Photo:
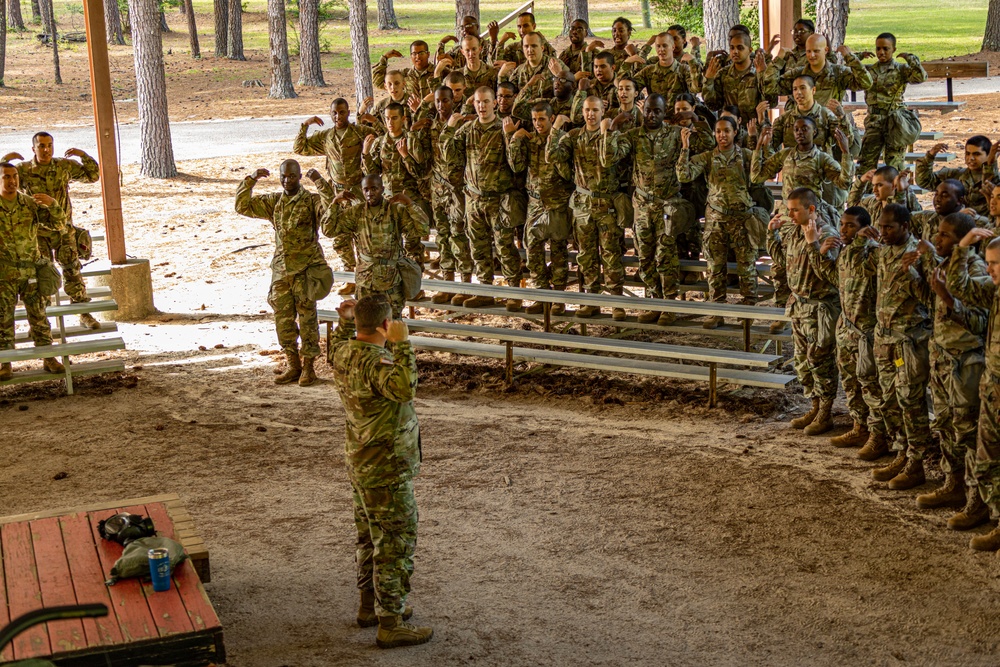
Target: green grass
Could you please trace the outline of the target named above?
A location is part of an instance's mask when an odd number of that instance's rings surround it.
[[[940,0],[925,2],[904,2],[900,0],[851,0],[851,11],[848,24],[847,44],[854,50],[874,50],[875,38],[879,33],[889,31],[897,36],[897,50],[914,53],[926,60],[979,52],[985,28],[988,0]]]

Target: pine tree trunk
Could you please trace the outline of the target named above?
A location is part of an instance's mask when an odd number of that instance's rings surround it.
[[[122,25],[122,20],[117,2],[117,0],[104,0],[106,39],[108,44],[115,45],[124,45],[125,41],[123,36]]]
[[[274,99],[289,99],[297,97],[292,84],[288,47],[285,9],[284,0],[268,0],[268,27],[270,54],[271,76],[272,81],[268,97]]]
[[[299,0],[300,22],[300,77],[297,85],[322,87],[326,85],[323,78],[319,39],[319,0]]]
[[[849,12],[849,0],[817,0],[816,11],[816,30],[827,37],[829,47],[831,52],[843,44],[845,39]]]
[[[480,14],[479,0],[456,0],[456,11],[455,34],[458,39],[462,39],[462,22],[466,16],[474,16],[478,22]]]
[[[567,36],[572,22],[579,19],[589,22],[589,11],[588,0],[565,0],[563,4],[563,31],[560,36]]]
[[[134,61],[140,130],[141,174],[153,178],[170,178],[177,175],[173,154],[168,112],[158,0],[129,0],[134,52]]]
[[[31,0],[32,18],[32,23],[39,24],[41,21],[41,12],[40,7],[39,0]]]
[[[989,5],[985,31],[982,47],[982,51],[1000,51],[1000,0],[990,0]]]
[[[7,7],[6,3],[0,0],[0,88],[5,87],[4,81],[6,52],[7,30]]]
[[[378,27],[380,30],[399,29],[399,27],[394,10],[393,0],[377,0],[378,16]]]
[[[356,102],[359,106],[363,100],[373,96],[373,88],[367,26],[367,9],[365,0],[349,0],[349,20],[352,49],[354,76],[356,91]]]
[[[53,52],[54,80],[56,84],[62,84],[58,48],[58,41],[57,30],[54,15],[54,8],[52,0],[41,0],[40,4],[40,8],[42,12],[45,30],[49,35]]]
[[[10,0],[7,4],[7,17],[9,25],[11,28],[19,32],[25,30],[25,26],[21,10],[20,0]]]
[[[228,30],[228,39],[227,56],[229,59],[242,61],[246,59],[244,55],[242,28],[242,7],[241,0],[228,0],[229,4],[228,19],[229,19]]]
[[[187,20],[191,53],[192,58],[200,58],[200,46],[197,32],[196,19],[193,4],[193,0],[182,0],[182,4],[187,4]]]
[[[229,19],[228,14],[228,0],[214,0],[214,17],[215,31],[214,40],[216,57],[226,57],[227,53],[228,39],[228,23]]]
[[[739,22],[739,0],[704,0],[703,8],[704,14],[704,32],[708,51],[717,50],[729,50],[728,33],[731,27]]]
[[[162,33],[167,33],[171,32],[171,31],[166,21],[165,13],[161,9],[159,16],[160,29]]]

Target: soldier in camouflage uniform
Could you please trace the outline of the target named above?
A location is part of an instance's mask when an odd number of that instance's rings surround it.
[[[837,115],[832,111],[816,102],[814,97],[815,83],[809,75],[803,74],[793,81],[792,96],[795,103],[776,119],[772,125],[772,149],[777,152],[782,146],[790,148],[795,146],[794,127],[795,121],[802,117],[809,116],[815,124],[814,144],[822,151],[832,154],[836,144],[833,131],[838,128],[847,133],[851,130],[845,118]]]
[[[604,138],[600,153],[602,165],[616,164],[626,158],[631,158],[630,184],[634,187],[635,233],[640,264],[640,275],[647,288],[647,297],[675,300],[679,291],[680,264],[677,251],[677,236],[686,232],[695,224],[695,213],[693,205],[681,197],[675,168],[681,149],[681,127],[664,124],[667,106],[662,96],[654,93],[645,100],[643,108],[644,121],[642,126],[619,132],[606,118],[602,123]],[[662,325],[672,324],[675,317],[674,313],[647,311],[637,316],[640,322],[657,322]]]
[[[631,21],[625,17],[619,16],[612,22],[612,46],[608,51],[614,59],[613,65],[616,72],[622,72],[625,68],[625,61],[629,58],[637,55],[647,59],[652,50],[652,40],[638,48],[628,42],[634,31]]]
[[[461,43],[462,51],[465,57],[465,65],[460,70],[464,76],[466,87],[474,91],[478,88],[484,86],[495,89],[499,79],[499,68],[485,62],[482,58],[482,44],[480,38],[474,35],[468,35],[463,38]]]
[[[572,75],[568,72],[563,71],[552,78],[553,98],[534,97],[537,91],[536,87],[530,87],[520,90],[515,98],[512,114],[516,119],[526,122],[531,122],[532,116],[532,109],[537,103],[546,102],[551,106],[555,115],[564,115],[568,117],[572,115],[572,103],[576,85]]]
[[[905,60],[905,64],[894,61],[896,38],[890,33],[882,33],[876,38],[876,53],[863,52],[858,56],[862,60],[876,55],[878,63],[866,66],[873,82],[866,92],[867,115],[864,122],[865,131],[862,140],[860,159],[860,169],[862,174],[878,166],[880,156],[884,153],[885,164],[902,170],[906,149],[911,140],[904,138],[894,119],[901,114],[910,114],[919,127],[919,119],[907,110],[903,99],[907,84],[918,84],[926,81],[927,75],[917,55],[902,53],[897,56]]]
[[[509,285],[520,286],[521,262],[514,240],[515,232],[509,217],[498,214],[513,185],[513,175],[507,160],[507,148],[501,120],[495,111],[495,92],[482,87],[473,94],[477,119],[464,124],[461,114],[453,114],[441,135],[446,160],[464,164],[466,223],[470,238],[475,269],[480,283],[492,285],[494,277],[493,255],[499,255],[502,271]],[[471,296],[463,302],[464,307],[477,308],[494,304],[494,298],[485,296]],[[520,300],[509,299],[505,306],[513,312],[521,309]]]
[[[313,168],[305,175],[315,183],[320,194],[308,192],[300,185],[301,169],[296,160],[286,160],[279,166],[279,176],[283,191],[264,195],[253,195],[253,189],[259,179],[271,175],[267,169],[258,169],[242,181],[237,189],[235,211],[241,215],[270,221],[275,230],[275,253],[271,263],[272,275],[267,302],[274,309],[277,337],[287,359],[287,370],[275,378],[276,384],[287,384],[297,381],[300,386],[310,386],[316,382],[314,359],[320,354],[316,296],[310,286],[317,276],[329,271],[319,241],[319,225],[334,195],[333,187]],[[300,358],[299,337],[302,341]]]
[[[365,138],[362,148],[362,167],[365,174],[378,174],[382,176],[390,197],[399,194],[405,194],[426,211],[430,209],[422,196],[419,181],[427,173],[427,168],[418,162],[413,152],[414,142],[404,124],[404,116],[402,106],[393,104],[385,110],[386,133],[378,137],[370,136]]]
[[[532,92],[530,94],[534,97],[548,97],[552,95],[552,87],[549,61],[544,57],[541,46],[541,36],[537,33],[528,33],[523,39],[523,49],[525,54],[525,61],[515,66],[510,61],[500,69],[499,81],[510,81],[521,91],[530,87]],[[561,71],[561,62],[556,60],[558,71]]]
[[[27,195],[46,194],[55,199],[63,210],[66,224],[59,226],[59,232],[40,227],[38,243],[41,255],[59,263],[62,270],[65,291],[72,303],[90,302],[82,274],[75,228],[73,224],[69,186],[70,182],[96,183],[99,179],[100,173],[98,163],[81,149],[69,148],[63,158],[54,157],[53,136],[46,132],[35,133],[32,141],[33,159],[26,163],[18,153],[7,154],[1,161],[6,162],[12,159],[23,160],[17,166],[21,188]],[[83,326],[95,330],[100,329],[100,324],[89,314],[80,314],[80,321]],[[80,163],[69,158],[78,156]]]
[[[344,98],[337,98],[331,104],[332,128],[319,131],[308,137],[308,128],[312,125],[323,126],[323,121],[317,116],[307,119],[302,125],[293,143],[293,152],[298,155],[309,156],[325,156],[326,166],[335,194],[345,190],[350,190],[360,197],[360,183],[362,176],[362,150],[365,138],[376,133],[371,127],[351,123],[349,119],[350,111],[348,103]],[[356,267],[355,253],[350,237],[346,236],[333,237],[333,248],[343,263],[345,272],[354,272]],[[355,283],[347,283],[338,293],[343,296],[354,294]]]
[[[848,195],[847,206],[860,206],[866,210],[872,220],[878,220],[885,205],[892,203],[898,203],[907,207],[912,213],[919,212],[922,208],[914,193],[910,190],[909,171],[900,172],[892,166],[884,165],[878,169],[867,172],[854,182]]]
[[[448,35],[439,41],[435,58],[437,62],[446,59],[450,60],[453,68],[461,68],[465,66],[465,60],[462,51],[461,38],[469,35],[479,37],[480,29],[480,25],[478,19],[473,16],[465,16],[462,21],[461,36],[457,38],[453,35]],[[484,46],[482,55],[485,62],[491,62],[491,54]],[[459,44],[450,50],[446,50],[445,45],[453,41]]]
[[[433,92],[434,67],[430,66],[429,61],[430,54],[428,44],[420,39],[410,44],[411,67],[396,70],[402,74],[405,84],[406,97],[413,96],[422,98]],[[389,59],[394,58],[401,58],[402,54],[394,49],[385,53],[372,67],[372,83],[377,88],[384,88]]]
[[[685,51],[689,44],[686,29],[677,23],[668,27],[667,32],[674,37],[674,59],[682,63],[682,67],[687,66],[690,70],[691,84],[690,93],[701,93],[703,83],[704,66],[700,56],[700,38],[691,36],[691,53]],[[668,104],[672,101],[667,97]]]
[[[615,77],[614,55],[609,51],[600,51],[595,55],[593,63],[594,78],[583,76],[577,82],[577,91],[574,96],[572,104],[572,112],[569,119],[576,128],[584,126],[583,111],[584,101],[590,96],[595,96],[602,100],[604,112],[610,116],[612,110],[618,107],[617,92]]]
[[[346,415],[345,459],[352,490],[357,538],[356,565],[360,602],[356,621],[360,627],[379,626],[375,643],[382,649],[423,644],[433,637],[432,627],[418,627],[406,622],[413,610],[405,602],[411,589],[410,580],[414,568],[413,557],[417,540],[418,514],[413,485],[422,460],[419,426],[413,403],[418,382],[415,354],[404,321],[390,320],[391,308],[384,298],[369,295],[356,302],[348,300],[338,306],[339,324],[333,335],[328,360],[334,371],[334,382]]]
[[[934,320],[933,331],[929,346],[931,370],[930,384],[934,414],[931,428],[940,435],[941,467],[945,475],[944,484],[935,491],[917,496],[916,505],[923,509],[944,506],[962,506],[966,500],[965,463],[968,452],[974,450],[979,408],[979,384],[984,368],[983,347],[988,318],[988,309],[965,304],[949,292],[945,277],[949,264],[956,260],[953,253],[960,240],[976,225],[971,217],[962,213],[955,213],[941,219],[932,244],[926,240],[921,240],[915,252],[904,260],[915,266],[931,288]],[[975,254],[969,254],[965,271],[972,279],[988,279],[986,264]]]
[[[764,70],[762,78],[764,92],[769,95],[791,95],[795,79],[804,74],[811,76],[815,83],[815,101],[824,106],[832,100],[840,101],[847,90],[868,90],[872,84],[871,75],[855,54],[846,45],[842,45],[836,50],[844,57],[845,66],[828,61],[829,50],[826,37],[820,34],[813,34],[807,38],[805,47],[807,63],[800,67],[792,68],[786,66],[782,72],[778,63],[787,57],[788,51],[783,48],[776,59]],[[786,106],[790,107],[795,103],[790,99]]]
[[[586,37],[590,31],[588,22],[582,19],[576,19],[571,23],[568,36],[570,41],[569,46],[561,52],[558,57],[567,67],[572,75],[580,73],[592,73],[593,53],[599,47],[599,43],[587,44]]]
[[[969,490],[965,507],[949,519],[948,527],[957,530],[966,530],[1000,515],[1000,287],[1000,240],[993,238],[986,247],[985,256],[989,278],[974,278],[968,274],[969,258],[975,254],[975,246],[994,236],[993,231],[977,228],[965,235],[953,253],[946,275],[948,289],[968,307],[989,308],[989,318],[985,340],[985,368],[979,386],[981,403],[975,452],[969,450],[966,461],[966,483]],[[978,550],[1000,551],[1000,527],[987,534],[973,537],[969,546]]]
[[[755,264],[757,253],[749,234],[753,216],[766,216],[767,212],[755,207],[749,192],[754,183],[751,179],[751,152],[734,144],[738,124],[732,118],[719,118],[715,126],[715,137],[717,146],[714,150],[690,156],[692,128],[681,129],[682,149],[676,167],[676,175],[680,183],[689,183],[704,173],[708,184],[708,194],[703,245],[708,265],[709,300],[722,303],[726,301],[727,259],[730,248],[735,253],[738,268],[740,292],[744,303],[755,303],[757,298],[757,273]],[[714,329],[723,323],[723,318],[712,316],[703,323],[703,328]]]
[[[878,288],[874,350],[882,397],[880,408],[888,433],[896,437],[891,449],[897,452],[895,459],[887,466],[873,470],[873,478],[877,481],[889,481],[889,489],[906,490],[922,484],[925,479],[923,460],[931,440],[926,396],[930,373],[928,343],[931,333],[932,321],[926,304],[930,301],[929,287],[914,267],[904,268],[903,256],[916,249],[919,242],[910,232],[910,213],[903,205],[890,204],[883,209],[879,232],[870,227],[859,231],[859,235],[882,244],[862,267],[866,275],[877,277]]]
[[[777,95],[765,92],[763,85],[763,69],[759,68],[761,62],[755,63],[752,57],[752,43],[750,37],[742,33],[738,33],[730,38],[730,52],[731,64],[721,68],[720,58],[712,58],[706,65],[702,92],[705,103],[711,110],[718,111],[729,105],[735,105],[740,109],[741,122],[745,125],[757,117],[757,106],[762,101],[767,101],[772,108],[777,102]]]
[[[674,59],[674,52],[675,40],[673,36],[664,32],[656,36],[655,46],[657,55],[657,62],[653,64],[634,67],[632,77],[636,82],[639,92],[645,89],[647,95],[655,93],[663,96],[665,100],[672,100],[680,93],[697,91],[697,85],[692,75],[692,71],[689,65]]]
[[[534,15],[530,12],[522,12],[516,20],[517,34],[506,32],[498,44],[496,40],[496,35],[494,31],[494,23],[490,25],[491,42],[495,44],[493,48],[494,62],[512,62],[519,65],[525,62],[526,55],[522,48],[522,41],[528,34],[537,34],[541,42],[541,46],[544,54],[543,61],[557,56],[554,49],[541,33],[537,32]],[[506,43],[509,39],[511,43]]]
[[[504,122],[505,133],[513,133],[509,139],[508,160],[513,172],[527,172],[526,190],[528,197],[526,232],[527,262],[535,288],[564,291],[568,281],[568,238],[572,231],[572,218],[568,203],[575,188],[572,171],[567,163],[562,161],[547,162],[545,156],[546,147],[552,128],[552,123],[555,116],[551,105],[543,101],[536,104],[531,111],[533,133],[518,127],[512,119]],[[526,312],[536,314],[544,312],[544,304],[537,302],[527,308]],[[558,316],[565,313],[565,305],[557,303],[552,305],[551,313]],[[550,261],[546,263],[546,243],[549,247]]]
[[[405,255],[417,263],[423,263],[423,248],[421,239],[429,233],[428,219],[424,207],[417,204],[403,191],[386,200],[383,178],[377,174],[368,174],[362,181],[363,200],[359,200],[349,190],[338,194],[334,199],[323,222],[323,231],[325,235],[350,234],[358,248],[357,291],[359,297],[382,295],[391,303],[394,318],[399,318],[405,305],[404,287],[397,264],[399,259]],[[339,204],[356,200],[356,205],[343,209]]]
[[[381,99],[372,107],[372,98],[366,98],[358,109],[358,124],[372,127],[378,136],[386,133],[387,129],[385,121],[385,111],[390,104],[399,104],[403,109],[405,126],[409,126],[412,120],[412,111],[408,105],[410,101],[406,91],[406,83],[401,72],[397,70],[391,70],[385,74],[385,88],[389,95]]]
[[[614,205],[614,197],[619,187],[619,178],[616,165],[602,166],[599,155],[604,140],[600,127],[604,105],[598,97],[590,96],[583,103],[584,127],[566,131],[562,129],[569,120],[564,115],[557,118],[546,147],[546,161],[572,165],[576,190],[571,199],[574,218],[575,237],[578,249],[577,262],[582,278],[581,291],[600,294],[602,287],[602,264],[605,288],[609,294],[622,295],[624,286],[624,273],[621,243],[622,232]],[[601,312],[597,306],[584,306],[576,311],[577,317],[591,317]],[[613,319],[620,321],[627,317],[624,309],[614,308],[612,312]]]
[[[937,233],[940,220],[953,213],[963,212],[971,215],[978,226],[987,226],[989,222],[988,218],[976,214],[974,210],[966,207],[967,192],[963,184],[955,179],[948,179],[939,183],[934,191],[931,210],[920,211],[912,214],[910,227],[911,231],[918,239],[931,240]]]
[[[807,66],[809,62],[806,49],[807,40],[815,33],[815,26],[812,20],[806,19],[800,19],[794,24],[792,34],[793,49],[782,49],[776,57],[770,63],[774,68],[779,76],[787,72]],[[827,50],[826,59],[829,63],[838,64],[836,54]],[[774,35],[767,51],[772,51],[774,46],[780,43],[780,36]]]
[[[941,152],[947,150],[947,144],[939,143],[933,146],[927,154],[916,162],[916,184],[925,190],[935,190],[943,180],[954,179],[962,183],[968,196],[967,205],[981,215],[986,215],[988,211],[988,203],[982,187],[996,178],[996,165],[997,155],[1000,150],[1000,143],[994,144],[984,135],[976,135],[967,139],[965,147],[965,159],[966,167],[958,168],[944,168],[934,171],[934,158]]]
[[[425,165],[432,165],[432,209],[441,268],[444,274],[443,280],[455,280],[455,269],[458,268],[462,282],[470,283],[474,269],[465,220],[464,173],[464,162],[456,159],[446,160],[441,137],[454,110],[453,104],[454,94],[450,88],[442,86],[435,92],[436,118],[419,120],[411,129],[417,161]],[[460,296],[462,302],[468,296],[439,291],[432,299],[433,303],[444,304]]]
[[[835,353],[836,341],[836,323],[841,313],[839,294],[835,274],[821,265],[834,257],[821,255],[820,248],[826,239],[839,236],[833,227],[820,219],[818,209],[819,198],[812,188],[798,187],[784,196],[788,216],[792,221],[791,225],[786,224],[782,216],[776,215],[768,226],[773,235],[781,228],[781,242],[772,245],[772,257],[785,265],[791,294],[786,312],[792,319],[792,333],[794,348],[794,367],[805,396],[812,400],[812,409],[804,415],[791,420],[791,425],[809,435],[821,435],[833,427],[831,412],[838,386],[838,372]]]
[[[37,193],[31,196],[19,192],[18,168],[4,160],[0,164],[0,350],[11,350],[15,348],[15,309],[19,299],[24,301],[31,336],[36,347],[51,345],[51,327],[46,316],[47,296],[39,293],[35,266],[43,257],[39,250],[38,238],[41,230],[57,233],[65,231],[64,214],[61,204],[45,193]],[[62,373],[66,370],[55,358],[43,359],[43,367],[50,373]],[[10,380],[12,376],[11,362],[0,363],[0,381]]]

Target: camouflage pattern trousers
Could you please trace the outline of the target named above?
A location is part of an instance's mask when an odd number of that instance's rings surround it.
[[[574,232],[578,250],[577,263],[582,279],[581,286],[587,293],[600,293],[602,288],[602,270],[606,290],[610,293],[620,293],[624,286],[624,271],[622,256],[621,240],[623,233],[618,224],[611,197],[595,197],[576,192],[571,198],[574,221]]]
[[[909,458],[922,460],[931,439],[927,399],[927,393],[930,371],[928,344],[926,340],[899,340],[898,336],[881,336],[876,332],[874,351],[882,397],[879,407],[889,436],[896,438],[892,446],[893,451],[905,450]]]
[[[881,388],[878,379],[873,350],[873,332],[863,332],[844,320],[842,313],[837,325],[837,361],[851,417],[857,423],[866,425],[871,433],[886,434],[886,428],[880,412]]]
[[[856,173],[862,175],[873,169],[878,167],[880,157],[884,151],[884,163],[901,171],[904,165],[905,148],[890,148],[890,145],[900,143],[896,141],[891,141],[891,134],[889,126],[890,115],[870,113],[866,116],[864,125],[865,129],[862,139],[860,155],[860,165]]]
[[[840,314],[839,300],[822,301],[802,298],[793,295],[787,308],[787,313],[792,319],[792,336],[794,348],[793,362],[797,377],[803,388],[803,395],[808,398],[835,399],[838,387],[838,372],[835,353],[836,343],[836,322]]]
[[[757,278],[756,264],[757,252],[749,237],[749,228],[752,223],[750,211],[737,213],[723,213],[709,207],[706,213],[703,248],[707,259],[709,291],[708,300],[716,302],[725,302],[728,276],[727,257],[730,248],[734,251],[738,267],[740,292],[743,299],[757,301]]]
[[[957,474],[961,477],[967,476],[966,467],[967,455],[975,452],[977,426],[980,407],[980,381],[986,365],[982,350],[976,350],[955,356],[931,341],[930,346],[930,386],[934,412],[934,418],[930,426],[932,430],[939,432],[942,457],[941,467],[944,472]]]
[[[515,243],[515,229],[510,226],[509,216],[501,214],[505,203],[506,195],[477,195],[466,190],[466,219],[476,274],[481,284],[492,284],[494,277],[494,254],[499,256],[502,272],[509,285],[515,286],[520,284],[521,274],[520,255]]]
[[[35,278],[35,269],[26,269],[0,268],[0,350],[15,349],[15,309],[19,298],[24,302],[31,336],[35,346],[46,346],[52,343],[50,323],[44,314],[49,302],[48,297],[44,297],[38,292],[37,283],[28,281]]]
[[[991,516],[995,519],[1000,517],[1000,376],[987,371],[983,373],[980,385],[980,394],[981,406],[978,423],[977,445],[974,452],[967,459],[967,484],[971,476],[978,488],[980,495],[989,507]]]
[[[333,237],[333,249],[344,265],[344,271],[353,273],[356,269],[356,257],[352,234],[348,233],[346,234],[338,234]],[[357,197],[357,201],[364,201],[360,186],[360,183],[350,187],[334,182],[332,185],[336,194],[348,190]]]
[[[681,262],[677,250],[677,236],[690,230],[694,224],[694,205],[680,197],[653,200],[636,193],[632,199],[635,210],[635,238],[639,254],[639,274],[649,295],[657,299],[673,299],[677,297],[681,275]]]
[[[70,297],[72,303],[90,302],[91,298],[87,294],[86,287],[82,273],[82,267],[75,243],[75,238],[72,234],[64,236],[57,233],[41,233],[38,238],[38,245],[42,257],[47,257],[57,262],[61,266],[65,293]]]
[[[405,305],[405,297],[403,284],[400,280],[391,290],[375,290],[368,288],[364,283],[358,283],[356,287],[356,298],[359,299],[369,296],[375,296],[382,295],[387,298],[391,306],[394,319],[400,319]]]
[[[534,287],[541,289],[564,289],[568,283],[568,237],[571,230],[571,216],[567,206],[552,210],[547,209],[538,198],[530,197],[528,203],[525,238],[527,250],[527,264]],[[549,251],[549,260],[546,262],[546,245]]]
[[[296,355],[299,351],[298,340],[301,336],[301,356],[309,358],[320,356],[318,322],[316,302],[304,298],[306,280],[304,273],[275,279],[271,285],[267,300],[275,314],[275,326],[279,344],[286,355]]]
[[[438,247],[440,267],[443,271],[458,271],[464,275],[472,275],[474,269],[468,235],[466,229],[464,196],[450,184],[434,175],[431,184],[432,219],[436,232],[436,242]]]
[[[357,530],[356,559],[358,589],[363,590],[374,590],[376,601],[376,613],[380,616],[403,615],[406,598],[411,589],[410,578],[414,570],[413,557],[417,541],[418,514],[412,480],[392,485],[372,488],[365,488],[352,484],[355,523]]]

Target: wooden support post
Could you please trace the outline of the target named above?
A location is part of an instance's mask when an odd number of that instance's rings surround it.
[[[506,353],[506,382],[508,386],[513,385],[513,345],[512,341],[505,341]]]
[[[552,304],[549,302],[545,302],[543,306],[544,308],[544,330],[547,334],[551,332],[551,312]]]
[[[744,319],[742,322],[743,326],[744,340],[744,352],[751,352],[751,324],[752,320],[748,319]]]
[[[328,360],[332,342],[332,322],[328,320],[325,324],[326,328],[326,354]]]
[[[411,304],[408,308],[409,315],[410,319],[416,319],[415,311],[415,307]]]
[[[709,363],[710,375],[710,383],[709,408],[715,408],[717,403],[717,363]]]
[[[115,119],[105,27],[105,20],[102,0],[83,0],[84,16],[96,132],[107,251],[112,264],[121,265],[126,264],[126,256],[120,188],[120,175],[115,130]]]

